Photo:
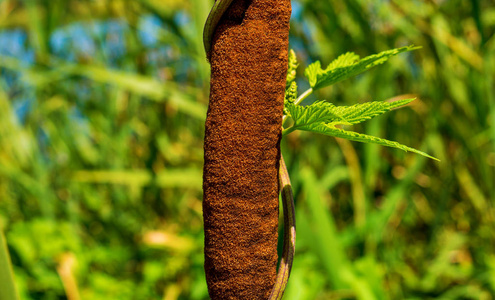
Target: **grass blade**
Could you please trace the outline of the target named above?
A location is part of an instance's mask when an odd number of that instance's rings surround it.
[[[7,247],[6,241],[2,230],[0,233],[0,300],[18,300],[19,298],[15,286],[14,280],[13,271]]]

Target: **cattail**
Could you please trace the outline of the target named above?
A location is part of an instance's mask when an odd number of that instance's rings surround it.
[[[232,4],[216,28],[210,57],[211,69],[211,88],[205,135],[204,194],[203,210],[205,233],[205,269],[209,292],[212,299],[267,299],[276,277],[278,221],[279,214],[278,203],[278,173],[280,154],[280,142],[287,68],[289,20],[291,12],[290,0],[234,0]]]

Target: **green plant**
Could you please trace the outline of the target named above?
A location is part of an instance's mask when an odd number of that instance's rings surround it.
[[[17,288],[23,299],[61,299],[66,294],[55,267],[59,254],[69,250],[77,256],[79,270],[75,274],[84,299],[209,299],[203,271],[201,201],[202,147],[208,90],[208,67],[200,39],[205,17],[214,0],[146,0],[130,1],[114,0],[90,1],[10,1],[2,1],[0,36],[15,31],[26,37],[21,43],[0,42],[0,49],[12,48],[14,56],[2,51],[0,61],[0,213],[16,275]],[[411,153],[299,131],[284,136],[281,146],[297,198],[298,252],[284,300],[356,298],[355,292],[333,283],[331,272],[335,272],[335,249],[340,249],[350,264],[373,289],[382,289],[377,299],[491,299],[495,293],[495,238],[494,234],[495,128],[495,7],[491,0],[455,1],[371,1],[365,0],[331,1],[293,0],[299,7],[291,19],[291,41],[299,59],[298,78],[300,93],[306,90],[303,68],[319,59],[324,67],[340,54],[351,50],[363,56],[407,44],[421,45],[424,49],[395,57],[385,64],[359,76],[319,90],[302,102],[303,106],[315,99],[327,99],[336,105],[351,105],[372,99],[383,100],[395,95],[405,98],[418,98],[411,105],[346,129],[397,141],[442,159],[441,165]],[[144,17],[162,20],[163,27],[153,29],[160,42],[151,48],[140,39],[139,22]],[[116,21],[128,24],[122,35],[96,34],[94,29]],[[165,245],[151,245],[140,237],[152,231],[171,237]],[[335,224],[333,235],[317,222],[316,211]],[[54,51],[52,40],[65,31],[64,52]],[[80,248],[69,247],[58,240],[67,234],[74,238]],[[72,31],[74,27],[82,28],[91,37],[81,44],[81,31]],[[115,40],[126,56],[115,59]],[[40,64],[28,65],[23,58],[40,57]],[[95,52],[84,51],[87,42],[94,46]],[[311,200],[321,205],[310,211]],[[47,222],[56,228],[47,232]],[[360,215],[357,203],[364,204]],[[30,109],[18,116],[27,105]]]
[[[251,228],[256,222],[258,211],[263,206],[254,202],[247,205],[238,199],[241,189],[236,185],[239,179],[228,179],[237,172],[243,172],[248,178],[253,175],[245,170],[252,168],[244,164],[232,164],[232,156],[224,153],[234,151],[238,157],[252,161],[250,151],[258,151],[263,144],[256,140],[251,142],[259,145],[252,149],[239,149],[238,143],[231,143],[216,139],[216,130],[227,136],[227,140],[244,138],[236,134],[237,128],[230,124],[242,115],[246,129],[263,124],[268,127],[273,125],[272,121],[266,122],[266,111],[272,111],[274,103],[259,101],[255,103],[268,107],[260,107],[243,105],[239,108],[232,109],[232,91],[237,89],[238,97],[250,102],[244,95],[240,95],[239,85],[254,83],[258,77],[271,82],[268,86],[277,84],[273,76],[262,72],[264,61],[272,59],[275,70],[276,56],[262,60],[263,55],[257,48],[280,55],[280,50],[275,46],[266,46],[262,40],[251,41],[238,48],[235,43],[245,43],[244,39],[230,38],[227,28],[246,35],[261,38],[256,32],[270,29],[266,35],[277,38],[278,33],[267,20],[280,17],[280,13],[276,13],[269,17],[257,17],[269,27],[251,27],[247,7],[236,6],[229,11],[232,0],[219,0],[214,5],[206,22],[203,35],[204,47],[208,60],[212,62],[212,93],[210,97],[210,107],[206,124],[205,147],[204,191],[205,245],[205,267],[211,296],[215,298],[226,292],[235,294],[245,289],[246,283],[239,284],[231,279],[221,279],[245,275],[241,272],[229,270],[241,267],[237,261],[241,256],[245,260],[254,259],[239,252],[250,251],[232,240],[231,232],[243,232],[238,228]],[[386,51],[360,59],[356,54],[349,52],[340,56],[323,70],[319,61],[310,64],[304,72],[309,82],[310,88],[298,97],[295,72],[298,65],[294,51],[290,51],[286,78],[283,117],[282,121],[283,135],[299,130],[309,131],[350,140],[381,145],[413,152],[430,158],[434,158],[423,152],[392,141],[343,129],[342,127],[357,124],[409,103],[415,99],[405,99],[393,102],[372,102],[350,106],[336,106],[326,101],[319,101],[305,107],[299,104],[314,91],[352,77],[386,61],[391,57],[400,53],[418,49],[411,46]],[[281,299],[290,274],[295,248],[295,223],[294,204],[289,176],[282,156],[280,155],[279,169],[280,189],[284,205],[284,248],[279,271],[269,299]],[[216,38],[222,40],[212,58],[212,48],[217,26],[222,28]],[[243,208],[235,214],[245,213],[248,218],[236,221],[229,216],[238,210],[239,200]],[[272,97],[276,97],[271,90],[262,85],[257,88],[264,92],[253,96],[262,99],[272,92]],[[238,62],[234,68],[228,68],[224,62],[234,56]],[[272,129],[267,127],[266,140],[273,139]],[[269,168],[257,171],[257,176],[270,173]],[[292,121],[292,126],[283,127],[288,116]],[[248,56],[238,55],[237,48],[248,52]],[[238,17],[237,10],[245,10],[246,16]],[[236,244],[235,253],[229,254],[228,248]],[[224,188],[217,188],[218,181],[223,182]],[[228,20],[237,20],[236,22],[221,21],[224,16]],[[246,83],[241,79],[244,75],[249,79]],[[269,265],[268,260],[261,259],[262,263]],[[260,116],[251,117],[253,111]],[[247,133],[245,139],[253,139]],[[244,26],[236,27],[238,21]],[[286,44],[287,40],[281,39],[281,43]],[[260,188],[256,186],[249,187],[255,190]],[[254,198],[261,193],[253,193]],[[270,275],[260,273],[260,277]],[[265,197],[261,202],[270,200]],[[245,72],[250,69],[257,72]],[[251,193],[244,188],[244,193]],[[253,295],[250,290],[246,295]],[[347,279],[354,278],[348,274]],[[271,147],[264,150],[271,151]],[[260,236],[267,235],[260,232]]]
[[[312,104],[305,106],[299,104],[316,90],[331,85],[359,74],[387,61],[391,57],[400,53],[418,49],[419,47],[409,46],[385,51],[361,59],[356,54],[349,52],[341,55],[323,70],[319,61],[314,62],[306,68],[304,73],[309,82],[310,88],[299,96],[297,91],[296,72],[298,64],[295,52],[290,50],[284,106],[284,124],[292,120],[292,124],[283,127],[283,135],[285,136],[297,130],[307,131],[360,142],[376,144],[416,153],[435,160],[439,160],[426,153],[393,141],[344,129],[344,126],[351,126],[373,118],[396,108],[405,106],[416,99],[403,99],[391,102],[374,101],[350,106],[338,106],[326,101],[317,101]],[[334,282],[346,282],[352,289],[356,289],[356,294],[363,299],[374,299],[373,293],[367,283],[359,278],[348,268],[343,268],[345,256],[340,248],[332,254],[339,257],[335,261],[341,261],[342,265],[335,265],[329,269],[334,269]],[[294,205],[292,197],[288,197],[283,201],[284,207],[293,207]],[[327,232],[335,232],[334,225],[327,225],[330,221],[321,221],[328,227]],[[285,172],[279,175],[290,184],[289,175]],[[295,224],[295,216],[289,215],[291,224]],[[323,207],[313,210],[317,214]],[[330,244],[328,248],[336,247]],[[335,240],[333,244],[339,244]],[[341,287],[347,287],[344,283]],[[280,163],[285,166],[285,162]],[[324,220],[325,217],[319,216]]]
[[[381,102],[377,101],[347,106],[338,106],[326,101],[318,101],[306,106],[300,106],[301,102],[316,90],[326,87],[357,75],[385,62],[391,57],[401,53],[418,49],[419,47],[410,46],[388,50],[360,59],[358,55],[350,52],[341,55],[323,70],[319,61],[314,62],[305,69],[304,73],[308,80],[310,88],[298,96],[295,78],[295,70],[298,64],[295,52],[291,51],[289,57],[289,64],[285,95],[284,122],[288,116],[292,121],[292,125],[283,128],[284,136],[296,130],[308,131],[354,141],[376,144],[395,148],[416,153],[435,160],[435,158],[423,152],[396,142],[343,129],[343,127],[354,125],[373,118],[391,110],[408,104],[416,99],[404,99],[392,102]]]
[[[12,300],[19,299],[15,286],[13,272],[9,254],[3,231],[0,227],[0,300]]]

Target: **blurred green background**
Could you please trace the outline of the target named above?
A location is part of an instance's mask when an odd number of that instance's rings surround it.
[[[202,143],[209,88],[209,69],[202,46],[202,27],[213,0],[0,0],[0,231],[4,231],[14,268],[17,286],[22,299],[208,299],[203,269],[202,196]],[[419,98],[412,105],[365,123],[354,130],[393,140],[425,151],[441,159],[441,163],[397,150],[295,132],[281,142],[294,187],[298,230],[297,252],[285,299],[495,299],[495,2],[488,0],[374,0],[321,1],[293,0],[290,45],[299,56],[300,93],[306,89],[303,68],[317,59],[325,65],[347,50],[365,56],[388,49],[413,44],[424,48],[404,54],[362,75],[318,92],[306,104],[319,98],[346,105],[361,102],[413,96]]]

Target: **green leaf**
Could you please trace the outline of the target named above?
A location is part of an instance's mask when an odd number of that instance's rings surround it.
[[[347,131],[343,129],[332,126],[334,125],[324,124],[320,123],[320,124],[310,127],[305,130],[336,137],[337,137],[359,142],[370,143],[394,148],[415,153],[438,161],[438,159],[429,155],[426,153],[407,146],[401,144],[397,142],[384,139],[364,134],[357,133],[352,131]]]
[[[310,85],[314,90],[331,85],[337,82],[344,80],[361,73],[375,66],[383,63],[391,57],[403,52],[406,52],[418,49],[421,47],[408,46],[399,48],[387,50],[364,58],[360,60],[358,55],[351,52],[342,55],[328,65],[326,69],[321,69],[321,63],[317,61],[307,67],[304,73],[308,79]]]
[[[415,99],[404,99],[399,101],[389,102],[376,101],[348,106],[336,106],[330,103],[322,101],[316,102],[313,104],[305,106],[295,105],[291,103],[286,105],[287,111],[294,121],[294,125],[290,129],[292,131],[297,129],[304,130],[309,126],[309,127],[319,123],[325,123],[335,125],[351,125],[360,123],[382,114],[394,108],[405,105],[414,100]]]
[[[392,102],[375,101],[358,104],[350,106],[334,106],[333,113],[343,119],[348,123],[343,125],[352,124],[357,124],[389,111],[394,108],[396,108],[407,104],[416,99],[414,98],[410,99],[404,99]]]
[[[360,57],[356,54],[352,52],[348,52],[346,53],[341,55],[331,63],[330,64],[327,68],[328,70],[339,68],[350,66],[358,61]]]
[[[333,104],[323,101],[319,101],[314,103],[310,105],[304,106],[297,105],[290,103],[287,106],[287,111],[294,121],[294,125],[288,129],[291,132],[297,129],[302,130],[311,130],[312,127],[323,123],[329,123],[337,121],[340,121],[340,124],[349,124],[339,116],[336,113],[336,108]]]
[[[286,106],[288,114],[294,120],[294,124],[289,128],[284,130],[283,134],[286,135],[295,130],[303,130],[347,139],[353,141],[371,143],[390,147],[412,152],[437,160],[437,159],[421,151],[408,147],[397,142],[341,129],[336,127],[336,125],[350,125],[357,124],[389,111],[394,108],[408,104],[415,99],[404,99],[399,101],[389,102],[383,102],[379,101],[371,102],[349,106],[336,106],[328,102],[320,101],[310,105],[302,106],[289,103]]]
[[[3,228],[0,227],[0,299],[5,299],[14,300],[19,299],[14,280],[13,270],[11,261],[3,231]]]

